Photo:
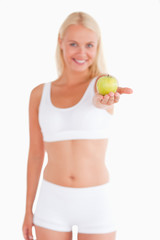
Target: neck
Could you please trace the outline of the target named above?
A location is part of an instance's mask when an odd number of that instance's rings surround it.
[[[90,72],[88,70],[84,72],[77,72],[66,70],[64,70],[64,71],[60,78],[62,84],[66,85],[67,86],[71,86],[76,85],[82,83],[88,82],[90,78]]]

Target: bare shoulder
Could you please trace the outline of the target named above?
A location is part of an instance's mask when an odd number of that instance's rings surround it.
[[[41,162],[44,158],[44,151],[45,153],[44,147],[43,138],[39,123],[38,116],[38,109],[43,89],[44,84],[39,84],[31,90],[29,104],[29,125],[30,139],[29,156],[33,159],[39,159],[40,164]]]
[[[34,87],[31,91],[30,96],[30,101],[31,99],[34,103],[36,107],[37,105],[37,108],[40,102],[43,90],[44,84],[45,83],[42,83]]]

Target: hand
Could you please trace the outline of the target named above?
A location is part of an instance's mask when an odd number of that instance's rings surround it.
[[[34,226],[33,221],[33,213],[31,212],[28,213],[28,211],[25,215],[25,216],[22,229],[24,238],[25,240],[29,240],[33,239],[32,230],[32,226]]]
[[[126,88],[118,87],[117,92],[120,94],[132,94],[133,92],[134,91],[130,88]]]
[[[123,94],[129,94],[133,93],[133,90],[130,88],[124,88],[118,87],[117,91],[115,93],[111,92],[108,94],[104,95],[104,96],[100,94],[97,92],[94,97],[93,100],[94,105],[100,108],[104,108],[107,105],[111,105],[115,103],[118,103],[120,99],[120,95]]]

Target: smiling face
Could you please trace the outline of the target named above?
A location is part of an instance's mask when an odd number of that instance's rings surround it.
[[[63,39],[59,39],[60,48],[61,48],[63,52],[63,56],[65,64],[65,68],[68,68],[74,71],[76,71],[80,72],[88,70],[88,67],[91,66],[95,59],[97,52],[98,37],[97,36],[95,32],[81,25],[70,25],[67,29]]]

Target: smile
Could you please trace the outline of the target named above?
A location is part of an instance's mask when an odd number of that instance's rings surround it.
[[[80,65],[82,65],[88,60],[78,60],[73,58],[74,62],[75,62]]]

